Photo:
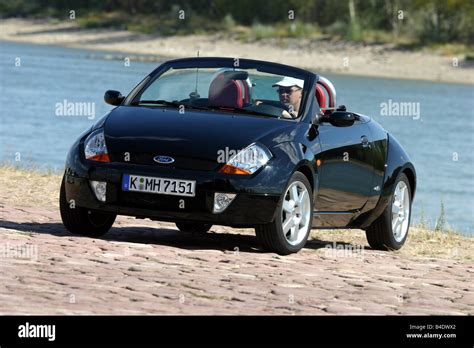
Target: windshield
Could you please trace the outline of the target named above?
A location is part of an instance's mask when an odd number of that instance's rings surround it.
[[[178,108],[191,108],[224,111],[294,119],[300,116],[304,84],[304,80],[291,77],[267,73],[253,69],[211,68],[188,68],[178,69],[170,68],[150,83],[134,98],[133,105],[144,106],[170,106]]]

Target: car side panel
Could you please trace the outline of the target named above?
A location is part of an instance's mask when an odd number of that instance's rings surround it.
[[[327,123],[321,124],[318,128],[322,151],[317,158],[321,160],[321,172],[319,192],[315,207],[320,212],[335,212],[342,213],[358,211],[364,207],[371,192],[373,169],[369,146],[364,147],[361,141],[362,137],[370,138],[369,128],[366,123],[357,121],[350,127],[336,127]]]
[[[390,134],[387,134],[387,156],[385,165],[385,170],[382,183],[380,196],[374,208],[362,216],[354,222],[353,227],[364,228],[368,227],[374,221],[379,217],[390,202],[392,192],[397,178],[400,173],[406,170],[410,170],[413,174],[414,180],[416,184],[416,171],[408,155],[394,136]],[[412,198],[414,195],[416,186],[412,188]],[[378,175],[378,179],[380,179],[380,172]]]

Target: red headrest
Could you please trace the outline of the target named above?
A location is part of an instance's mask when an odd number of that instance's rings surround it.
[[[249,104],[251,100],[250,99],[250,89],[248,83],[244,80],[234,80],[238,83],[242,90],[243,94],[243,98],[244,104]]]
[[[317,84],[316,87],[316,92],[315,90],[316,97],[318,101],[320,108],[327,108],[326,95],[321,85]]]
[[[214,106],[240,108],[243,106],[243,98],[242,87],[237,81],[225,78],[223,74],[219,74],[211,83],[209,89],[209,102],[208,100],[209,105]]]

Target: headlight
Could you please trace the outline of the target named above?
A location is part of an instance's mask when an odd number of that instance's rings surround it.
[[[255,143],[242,150],[230,159],[218,172],[229,174],[235,174],[250,175],[254,173],[258,170],[263,166],[273,157],[270,151],[265,147],[261,145]]]
[[[105,138],[104,134],[103,129],[98,129],[90,134],[85,141],[85,149],[84,147],[85,158],[89,160],[103,162],[110,162],[109,156],[105,142]]]

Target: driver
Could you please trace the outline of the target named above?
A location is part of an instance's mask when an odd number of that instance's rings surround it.
[[[301,102],[304,81],[296,78],[285,76],[283,79],[271,86],[274,87],[278,87],[277,92],[279,96],[280,104],[281,102],[286,110],[282,111],[282,116],[286,118],[296,118],[298,115]]]

